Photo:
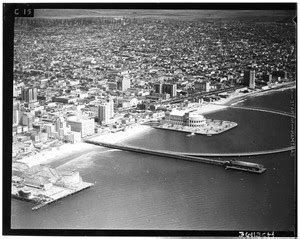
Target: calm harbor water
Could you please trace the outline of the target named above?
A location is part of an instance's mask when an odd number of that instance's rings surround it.
[[[254,175],[249,173],[234,171],[227,171],[220,167],[153,156],[107,149],[96,146],[94,150],[86,154],[74,158],[53,163],[53,167],[73,169],[79,170],[84,180],[95,182],[95,186],[85,191],[64,199],[37,211],[31,211],[32,204],[12,199],[11,220],[12,228],[33,229],[150,229],[237,230],[294,230],[295,219],[295,156],[290,152],[268,155],[242,158],[242,160],[262,163],[268,169],[263,175]],[[221,135],[209,137],[200,136],[188,137],[183,133],[153,129],[142,137],[136,138],[127,142],[129,144],[158,149],[164,149],[189,152],[239,152],[263,150],[290,146],[292,125],[291,118],[272,114],[233,109],[211,113],[207,117],[237,121],[238,127]],[[295,98],[295,90],[278,91],[249,99],[239,105],[260,107],[290,112],[292,103]]]

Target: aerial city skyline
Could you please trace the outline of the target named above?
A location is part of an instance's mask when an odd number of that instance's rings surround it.
[[[73,228],[67,221],[69,217],[81,228],[163,229],[265,231],[294,231],[295,213],[292,203],[295,193],[293,189],[295,172],[290,172],[295,162],[295,145],[291,139],[296,117],[291,105],[296,93],[296,26],[293,21],[295,11],[252,11],[232,10],[223,11],[211,10],[157,10],[125,9],[121,10],[57,9],[35,9],[35,18],[15,18],[14,41],[12,153],[12,228]],[[58,216],[58,208],[66,207],[75,208],[76,199],[81,206],[77,209],[90,223],[85,222],[80,217],[75,219],[72,210]],[[65,222],[59,225],[52,221],[41,223],[42,210],[49,210],[49,214]],[[228,214],[228,202],[239,200],[237,209]],[[228,198],[222,188],[231,191],[236,186],[235,198]],[[132,207],[133,203],[144,212],[140,220]],[[163,200],[168,200],[177,211],[172,212]],[[207,215],[206,209],[212,212],[206,222],[200,214]],[[241,208],[243,200],[249,204],[249,211]],[[85,209],[89,202],[93,205],[95,212]],[[278,205],[284,205],[279,210],[282,216],[275,216]],[[102,217],[95,215],[97,211],[106,212]],[[287,194],[285,198],[275,196],[283,192]],[[22,216],[22,211],[28,218],[27,224]],[[20,204],[25,200],[36,204]],[[85,189],[76,196],[66,197]],[[150,207],[151,195],[154,203]],[[211,195],[212,201],[204,195]],[[252,215],[247,220],[246,213]],[[117,205],[115,210],[110,203]]]

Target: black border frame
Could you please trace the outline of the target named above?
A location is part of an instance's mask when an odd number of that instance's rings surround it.
[[[3,177],[2,190],[3,202],[2,206],[3,212],[2,219],[3,235],[36,235],[59,236],[154,236],[239,236],[238,231],[210,231],[180,230],[84,230],[79,230],[47,229],[43,230],[39,229],[11,229],[11,174],[12,130],[12,123],[13,83],[13,68],[14,12],[14,8],[51,9],[144,9],[180,9],[203,10],[207,9],[224,10],[294,10],[297,15],[297,2],[277,3],[264,2],[256,3],[183,3],[184,2],[176,3],[151,3],[144,3],[3,3],[3,113],[3,134],[2,138],[3,142],[3,171],[2,169]],[[275,236],[278,237],[289,236],[287,237],[297,236],[297,214],[296,212],[295,217],[295,231],[275,231]],[[297,168],[298,162],[295,160],[296,179],[295,202],[295,207],[297,213],[297,180],[298,179]],[[297,132],[297,120],[294,127]],[[298,152],[296,147],[296,159],[298,158]],[[299,95],[296,92],[296,101]],[[296,104],[296,115],[298,113]],[[296,134],[296,144],[297,142],[297,133]]]

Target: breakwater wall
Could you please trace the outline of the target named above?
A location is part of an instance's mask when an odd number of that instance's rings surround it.
[[[276,110],[257,108],[252,107],[236,106],[223,104],[209,103],[212,105],[225,106],[229,108],[245,110],[253,111],[262,112],[268,113],[281,115],[293,118],[297,118],[295,117],[297,116],[286,112]]]
[[[289,147],[281,148],[278,149],[261,151],[248,152],[244,152],[238,153],[240,152],[234,153],[183,153],[190,156],[196,156],[213,157],[221,157],[219,156],[226,157],[234,157],[251,156],[255,156],[262,155],[279,153],[291,151],[295,150],[295,147],[293,146]]]

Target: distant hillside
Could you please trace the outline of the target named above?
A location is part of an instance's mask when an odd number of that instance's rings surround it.
[[[296,15],[296,11],[276,10],[166,10],[146,9],[148,10],[126,9],[35,9],[35,17],[44,18],[70,18],[93,17],[125,17],[144,18],[167,19],[189,20],[202,19],[213,19],[220,18],[225,19],[252,18],[292,18]]]

